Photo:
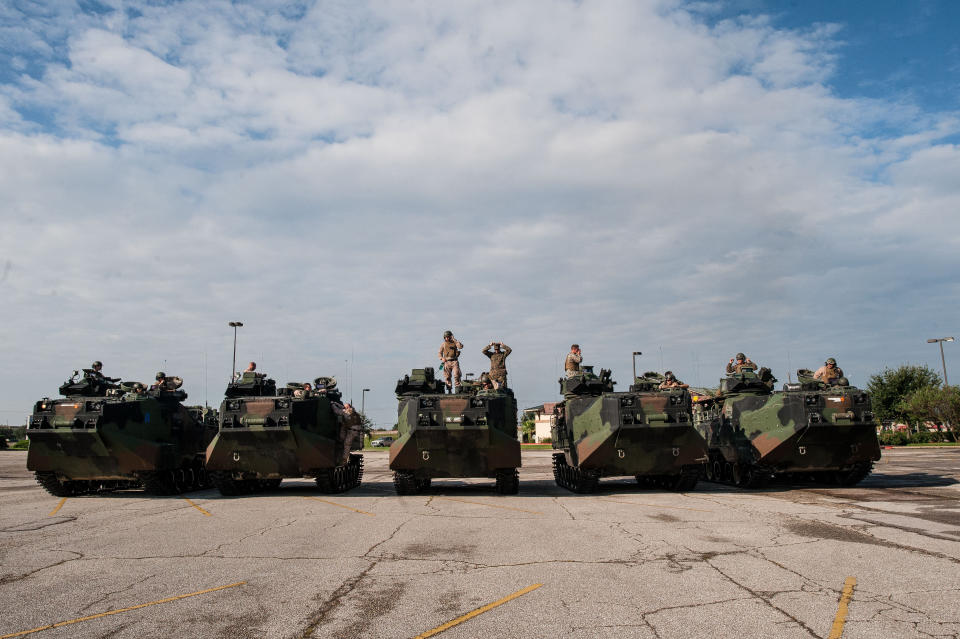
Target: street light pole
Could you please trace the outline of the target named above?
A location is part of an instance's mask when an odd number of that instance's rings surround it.
[[[943,338],[932,338],[927,340],[927,343],[939,343],[941,355],[942,364],[944,376],[944,387],[948,386],[947,373],[945,363],[945,359],[943,347],[943,342],[951,342],[955,341],[955,337],[947,337]]]
[[[233,359],[231,375],[229,381],[233,382],[236,372],[236,355],[237,333],[237,328],[243,326],[243,323],[238,321],[232,321],[227,324],[234,329],[233,354]]]
[[[633,382],[630,383],[636,383],[636,357],[643,354],[642,353],[642,352],[637,351],[632,353],[633,365]]]
[[[362,414],[365,418],[365,393],[370,391],[369,387],[364,389],[362,389],[362,395],[361,416]]]

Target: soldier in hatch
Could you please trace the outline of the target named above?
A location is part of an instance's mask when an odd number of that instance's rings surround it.
[[[101,383],[110,383],[120,381],[120,378],[105,377],[102,373],[102,362],[98,360],[92,363],[91,368],[91,372],[87,374],[90,377]]]
[[[818,380],[828,384],[834,384],[838,380],[844,376],[843,370],[838,367],[835,359],[831,357],[826,360],[824,365],[815,371],[813,377]]]
[[[458,359],[460,352],[463,348],[463,344],[455,339],[451,331],[448,330],[444,332],[444,340],[438,352],[438,356],[442,363],[446,388],[449,393],[453,393],[453,384],[451,381],[451,376],[457,388],[460,386],[461,378],[461,372]]]
[[[570,378],[579,373],[582,360],[582,354],[578,344],[572,344],[570,352],[567,354],[564,365],[566,377]]]
[[[659,389],[670,389],[677,388],[684,389],[689,388],[689,385],[684,383],[676,378],[672,372],[673,371],[667,371],[663,382],[659,385]]]
[[[167,377],[163,371],[158,371],[155,378],[155,383],[151,385],[150,390],[166,390],[167,386]]]
[[[746,369],[757,370],[759,367],[742,353],[737,353],[736,358],[732,358],[726,366],[726,373],[729,374],[739,373]]]
[[[507,386],[507,372],[505,364],[505,359],[513,350],[502,342],[491,342],[481,352],[490,359],[490,366],[489,377],[495,389]],[[491,347],[494,349],[491,353]]]

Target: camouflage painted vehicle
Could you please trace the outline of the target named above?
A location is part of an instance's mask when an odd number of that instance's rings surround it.
[[[392,443],[389,453],[389,468],[394,471],[394,485],[399,495],[415,494],[429,487],[433,478],[495,477],[495,490],[501,494],[517,494],[519,486],[518,469],[521,465],[517,418],[517,404],[511,389],[484,390],[478,382],[466,380],[459,386],[456,394],[444,394],[444,381],[435,379],[433,367],[413,370],[398,381],[395,392],[398,398],[398,439]]]
[[[691,398],[686,388],[658,389],[664,377],[652,372],[636,377],[628,392],[615,392],[610,370],[601,369],[598,377],[591,366],[584,366],[580,374],[558,380],[565,399],[555,406],[552,428],[552,446],[557,451],[553,456],[554,477],[557,485],[579,493],[590,493],[595,490],[601,477],[634,476],[639,484],[681,491],[695,488],[702,464],[706,458],[706,442],[693,426]]]
[[[211,433],[208,442],[215,435],[219,428],[219,413],[217,409],[209,406],[194,405],[186,407],[195,420],[203,424]]]
[[[717,396],[696,400],[694,414],[699,430],[708,441],[710,458],[704,469],[707,479],[745,487],[760,487],[775,476],[811,479],[826,483],[849,486],[858,483],[870,473],[874,462],[881,458],[870,398],[866,392],[848,385],[843,377],[838,385],[829,385],[813,379],[811,371],[803,369],[798,371],[798,382],[785,384],[782,392],[772,390],[776,380],[765,367],[757,371],[750,369],[723,377]]]
[[[292,383],[278,390],[274,381],[259,373],[244,373],[241,379],[228,385],[219,413],[219,431],[207,448],[206,463],[213,482],[223,495],[235,495],[279,487],[284,478],[314,477],[318,488],[325,493],[343,492],[360,485],[363,472],[363,456],[349,451],[362,448],[362,419],[354,412],[346,414],[334,378],[317,377],[315,390],[304,390],[304,384]]]
[[[73,496],[105,490],[141,487],[150,494],[175,494],[204,487],[209,483],[203,465],[203,451],[213,434],[182,405],[188,394],[178,388],[182,382],[177,378],[170,378],[161,390],[148,390],[139,382],[108,383],[88,370],[81,377],[77,372],[60,387],[62,399],[44,398],[36,403],[27,428],[30,443],[26,467],[34,472],[38,482],[50,493],[57,496]]]

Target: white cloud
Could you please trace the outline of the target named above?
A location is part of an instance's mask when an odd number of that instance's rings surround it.
[[[14,311],[0,346],[24,373],[2,399],[0,418],[16,421],[64,375],[88,359],[102,358],[124,375],[144,379],[161,366],[184,377],[194,400],[209,378],[208,398],[218,400],[229,352],[228,319],[242,319],[241,352],[282,380],[343,372],[344,359],[355,357],[357,385],[375,388],[368,401],[378,422],[392,420],[392,383],[406,368],[432,363],[441,331],[451,327],[468,345],[465,368],[482,366],[479,348],[494,336],[514,346],[512,379],[525,405],[554,397],[559,353],[578,340],[592,362],[617,369],[626,383],[630,350],[656,353],[642,367],[669,366],[689,382],[712,383],[730,352],[745,350],[786,378],[786,353],[795,368],[836,354],[856,382],[884,364],[927,356],[917,340],[956,325],[956,241],[942,238],[960,198],[957,148],[938,142],[958,129],[956,115],[924,113],[905,103],[839,99],[821,84],[835,62],[837,27],[823,24],[801,32],[779,30],[763,19],[706,25],[681,2],[485,3],[321,3],[284,15],[284,5],[189,2],[93,16],[54,13],[27,18],[14,47],[46,71],[0,85],[0,186],[5,233],[0,238],[0,265],[10,262],[0,293]],[[872,135],[876,123],[893,123],[901,133]]]

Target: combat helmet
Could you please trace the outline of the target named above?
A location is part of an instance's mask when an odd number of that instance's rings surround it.
[[[452,331],[448,330],[446,330],[445,332],[444,330],[443,336],[444,338],[448,337],[452,337],[453,335]]]
[[[835,359],[836,358],[831,357],[829,358],[827,358],[825,362],[825,365],[830,364],[836,365],[837,363]]]

